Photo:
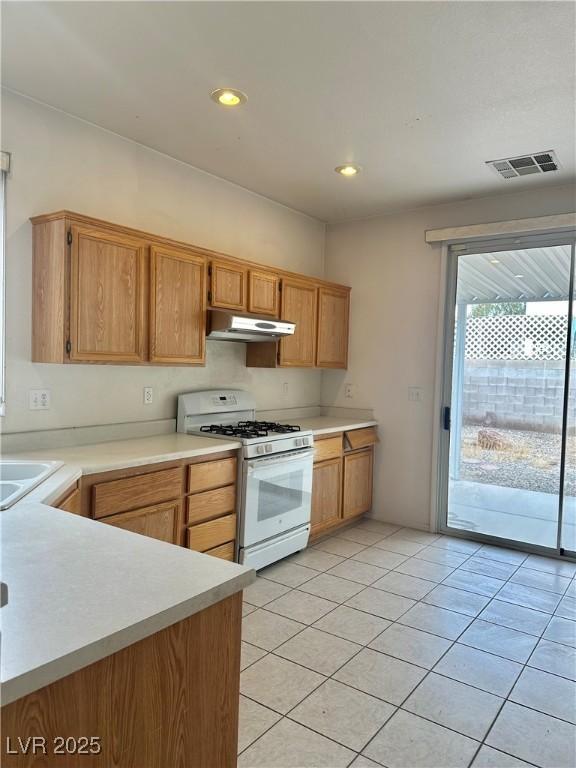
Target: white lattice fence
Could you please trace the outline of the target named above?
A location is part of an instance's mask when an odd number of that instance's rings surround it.
[[[563,315],[502,315],[467,319],[465,357],[470,360],[561,360],[565,358],[567,333],[567,317]]]

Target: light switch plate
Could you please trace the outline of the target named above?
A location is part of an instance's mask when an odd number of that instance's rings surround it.
[[[412,402],[423,402],[423,388],[419,386],[408,386],[408,400]]]

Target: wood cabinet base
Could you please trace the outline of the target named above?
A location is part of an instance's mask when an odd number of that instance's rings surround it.
[[[163,768],[180,766],[187,768],[232,768],[237,763],[237,750],[242,593],[238,593],[187,619],[2,708],[2,764],[5,768],[50,766],[69,768],[97,766],[101,768]],[[54,755],[55,737],[82,737],[100,736],[101,751],[99,755],[82,754]],[[27,737],[45,737],[46,754],[7,754],[9,744],[17,748],[19,736],[25,745]]]

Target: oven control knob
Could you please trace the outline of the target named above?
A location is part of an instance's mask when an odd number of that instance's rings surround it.
[[[262,454],[265,452],[265,448],[264,445],[258,445],[256,448],[256,453],[258,454]]]
[[[296,438],[295,441],[295,447],[300,447],[302,444],[302,440],[300,438]]]
[[[309,441],[308,438],[302,438],[302,444],[303,446],[307,446],[309,445]]]
[[[267,444],[266,443],[265,448],[266,453],[270,453],[273,451],[273,447],[272,444]]]

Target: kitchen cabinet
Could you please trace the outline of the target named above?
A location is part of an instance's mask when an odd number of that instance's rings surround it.
[[[321,286],[318,290],[318,311],[316,361],[316,366],[323,368],[347,368],[349,320],[349,301],[350,293],[348,289],[332,288]]]
[[[250,270],[248,277],[249,282],[248,301],[248,312],[253,314],[262,315],[268,315],[272,317],[277,318],[279,314],[279,288],[280,280],[277,274],[270,272],[255,270]]]
[[[344,472],[342,518],[347,518],[356,516],[369,511],[372,505],[373,463],[373,448],[372,447],[344,454]]]
[[[281,319],[296,323],[296,329],[293,335],[282,338],[279,344],[279,361],[281,366],[300,367],[313,367],[315,359],[316,339],[316,324],[317,290],[315,284],[311,283],[288,279],[282,279]]]
[[[86,514],[99,521],[132,531],[227,559],[234,559],[236,543],[237,456],[231,451],[163,464],[148,465],[84,476],[80,482],[81,501]]]
[[[296,323],[295,334],[278,342],[251,343],[246,346],[246,366],[254,367],[346,368],[347,362],[349,311],[349,288],[238,259],[184,243],[68,211],[32,217],[33,231],[32,362],[48,363],[99,363],[104,364],[205,365],[206,307],[284,319]]]
[[[247,271],[245,267],[232,262],[213,260],[209,266],[210,285],[209,303],[211,307],[245,312],[247,308]]]
[[[80,226],[71,226],[70,300],[70,339],[69,354],[72,361],[139,362],[144,361],[144,279],[146,266],[147,250],[143,242],[134,238]]]
[[[350,519],[370,511],[372,504],[373,474],[373,451],[378,439],[375,427],[367,427],[336,434],[317,436],[314,441],[314,457],[311,522],[311,540],[349,524]]]
[[[171,766],[237,768],[242,596],[239,592],[115,652],[113,643],[109,655],[3,706],[1,711],[3,736],[0,761],[5,768],[29,768],[33,767],[80,768],[85,765],[94,768],[167,768]],[[27,740],[36,737],[45,739],[46,754],[32,748]],[[74,752],[75,745],[87,751],[92,744],[101,746],[99,753]],[[29,751],[14,749],[20,738]],[[53,749],[61,744],[65,748],[57,755]]]
[[[82,514],[81,503],[81,493],[76,482],[72,487],[67,489],[63,495],[54,503],[55,507],[64,511],[70,512],[74,514]]]
[[[314,464],[313,475],[311,521],[312,534],[339,521],[341,510],[342,476],[342,458],[336,458]]]
[[[143,535],[171,543],[176,542],[180,517],[180,501],[175,501],[163,504],[110,516],[104,519],[105,523]]]
[[[152,246],[150,253],[150,360],[157,363],[201,365],[205,364],[206,309],[205,260],[203,256],[173,248]]]

